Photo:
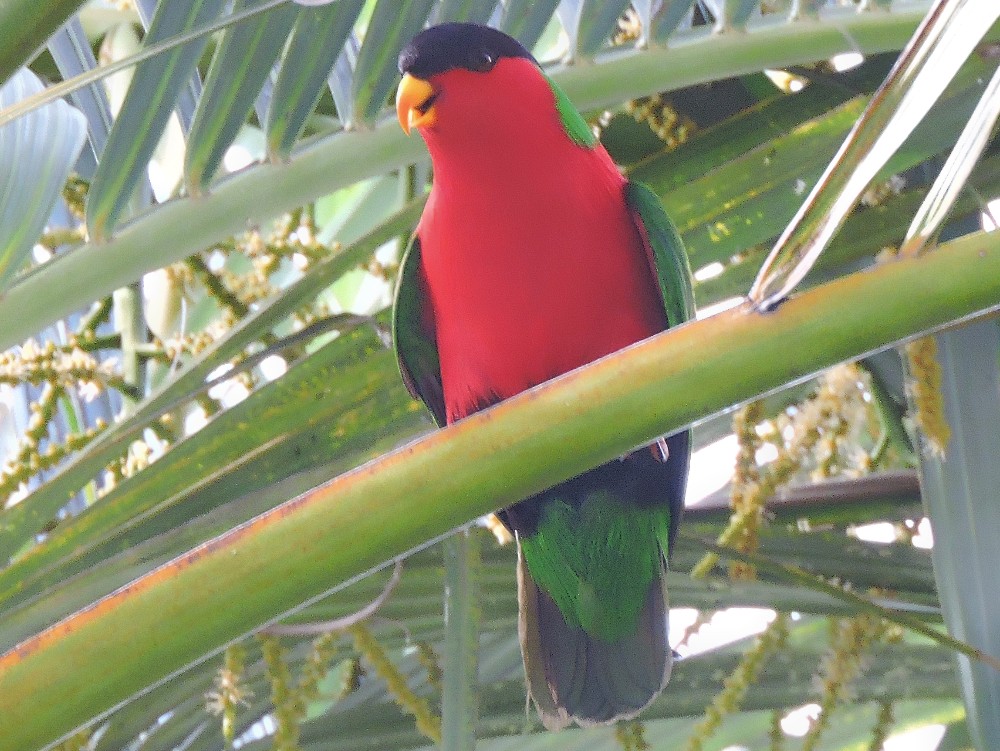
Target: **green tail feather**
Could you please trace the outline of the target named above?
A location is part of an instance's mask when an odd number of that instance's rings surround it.
[[[667,602],[662,570],[649,587],[642,607],[630,633],[614,641],[593,637],[578,626],[568,624],[554,601],[535,582],[528,571],[521,547],[518,562],[519,634],[528,688],[544,725],[550,729],[560,729],[573,721],[582,726],[606,724],[633,718],[654,700],[668,681],[672,666],[672,655],[667,639]]]
[[[671,515],[669,505],[641,505],[631,494],[627,501],[598,481],[582,492],[571,492],[566,485],[552,489],[537,505],[537,522],[530,534],[518,534],[519,631],[529,691],[547,728],[561,728],[573,720],[581,725],[604,724],[635,716],[658,695],[668,680],[673,659],[667,639],[667,602],[664,576]],[[614,462],[611,471],[625,469]]]
[[[660,577],[667,547],[670,512],[665,506],[642,507],[615,499],[609,490],[596,490],[576,507],[556,498],[548,500],[542,508],[535,533],[522,539],[521,545],[528,571],[537,585],[554,600],[568,625],[581,627],[588,635],[609,642],[617,641],[634,632],[652,582]]]

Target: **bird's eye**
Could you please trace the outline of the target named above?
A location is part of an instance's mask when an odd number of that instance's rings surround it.
[[[495,66],[496,59],[493,53],[488,50],[482,49],[472,54],[468,67],[469,69],[475,72],[488,72]]]

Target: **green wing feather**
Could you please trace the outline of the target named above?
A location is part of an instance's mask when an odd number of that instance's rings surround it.
[[[431,411],[437,424],[441,426],[447,424],[439,358],[434,331],[427,328],[428,317],[423,308],[427,295],[420,262],[420,240],[415,234],[402,258],[395,292],[392,319],[393,342],[401,375],[411,395],[422,400]]]
[[[559,86],[549,77],[545,76],[552,91],[561,122],[568,136],[578,145],[588,148],[594,148],[598,142],[597,137],[591,128]]]
[[[654,192],[642,183],[628,182],[625,192],[626,203],[642,223],[648,239],[652,258],[650,259],[660,286],[669,325],[676,326],[695,318],[696,313],[691,270],[679,233]]]
[[[630,181],[625,187],[625,200],[637,222],[641,223],[648,241],[647,250],[650,256],[650,261],[659,285],[669,326],[674,327],[695,319],[696,310],[692,275],[687,254],[678,231],[666,212],[656,194],[644,184]],[[683,432],[687,440],[681,441],[683,457],[681,463],[685,469],[680,491],[674,495],[683,495],[691,453],[692,435],[690,429]],[[683,498],[671,497],[671,540],[676,532],[683,510]],[[674,440],[671,451],[676,454],[678,441]],[[664,553],[668,552],[668,547],[663,547]]]

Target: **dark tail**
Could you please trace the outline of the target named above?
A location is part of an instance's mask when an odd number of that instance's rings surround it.
[[[531,577],[519,548],[518,559],[519,634],[528,688],[545,726],[549,729],[563,728],[572,720],[583,726],[605,724],[634,717],[653,701],[668,681],[672,665],[672,655],[667,638],[667,598],[663,576],[653,581],[635,633],[613,643],[591,637],[580,628],[568,625],[553,600],[537,586]]]

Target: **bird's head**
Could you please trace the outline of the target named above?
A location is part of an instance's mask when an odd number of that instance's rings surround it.
[[[398,67],[403,76],[397,91],[396,108],[401,127],[408,135],[414,127],[419,130],[434,152],[436,143],[449,150],[461,149],[463,144],[480,148],[496,147],[519,131],[524,120],[534,121],[530,125],[536,128],[539,112],[547,110],[556,116],[552,92],[535,59],[518,41],[496,29],[471,23],[446,23],[423,30],[401,51]]]

